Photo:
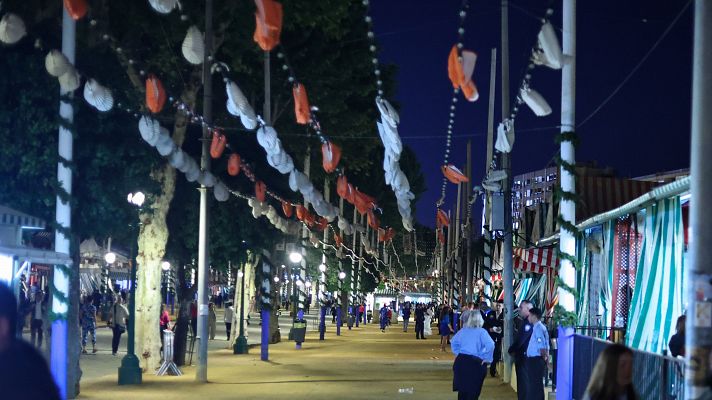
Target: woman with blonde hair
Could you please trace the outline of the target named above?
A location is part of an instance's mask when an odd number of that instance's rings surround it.
[[[458,400],[478,400],[488,369],[488,365],[492,363],[495,344],[486,330],[482,328],[484,321],[482,315],[478,312],[472,312],[464,323],[463,328],[456,333],[451,341],[451,348],[456,357],[453,366],[453,391],[458,391]]]
[[[631,349],[621,344],[611,344],[601,352],[595,365],[588,384],[583,400],[637,400],[638,397],[632,384],[633,353]]]

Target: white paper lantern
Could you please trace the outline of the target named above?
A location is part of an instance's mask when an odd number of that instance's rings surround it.
[[[497,133],[497,137],[495,147],[499,151],[505,153],[511,152],[515,140],[515,136],[513,124],[513,120],[507,119],[498,125]]]
[[[170,165],[177,169],[182,171],[186,163],[186,154],[180,148],[176,148],[170,155],[169,160]]]
[[[506,171],[499,169],[501,170],[495,170],[491,171],[488,175],[487,180],[493,182],[497,182],[503,180],[507,178],[507,174]]]
[[[101,85],[95,79],[90,79],[85,83],[83,95],[86,101],[96,109],[103,112],[109,111],[113,106],[114,100],[111,91],[107,88]]]
[[[157,120],[146,116],[143,116],[139,121],[139,131],[143,140],[152,146],[156,147],[155,146],[158,141],[160,135],[161,127]]]
[[[153,9],[162,14],[167,14],[171,12],[177,6],[178,0],[149,0],[149,3]]]
[[[237,84],[232,81],[228,81],[226,84],[226,91],[228,98],[233,104],[236,109],[241,113],[245,108],[249,106],[247,99]]]
[[[26,35],[26,29],[23,20],[15,14],[11,13],[6,13],[0,20],[0,41],[6,44],[15,44]]]
[[[176,144],[170,136],[169,132],[165,127],[161,127],[157,142],[155,146],[160,155],[164,157],[170,155],[173,151],[177,149]]]
[[[533,89],[527,87],[523,87],[520,91],[520,95],[523,101],[528,105],[535,115],[540,116],[546,116],[551,114],[552,110],[550,106],[544,98],[538,92]]]
[[[548,22],[543,24],[538,36],[538,44],[542,51],[542,52],[534,61],[554,69],[561,69],[563,64],[564,57],[562,51],[558,38],[552,25]]]
[[[216,183],[216,178],[209,172],[205,171],[201,171],[198,178],[198,182],[202,185],[206,187],[213,187]]]
[[[81,83],[80,77],[78,72],[74,67],[70,65],[67,71],[63,74],[58,79],[62,93],[67,93],[72,92],[78,89]]]
[[[59,77],[68,71],[71,66],[71,64],[65,55],[60,51],[55,49],[50,51],[47,55],[45,59],[45,66],[47,71],[50,75],[55,77]]]
[[[182,52],[185,59],[191,64],[198,65],[204,61],[204,51],[205,51],[203,35],[201,31],[195,26],[191,26],[188,30],[182,44]]]
[[[392,105],[385,99],[380,97],[376,97],[376,103],[382,118],[384,121],[393,127],[395,127],[400,123],[399,115]]]

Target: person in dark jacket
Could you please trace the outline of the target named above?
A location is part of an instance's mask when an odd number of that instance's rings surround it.
[[[403,307],[402,313],[403,317],[403,332],[407,332],[408,327],[411,314],[411,307],[410,303],[406,303]]]
[[[59,392],[43,356],[28,343],[16,337],[15,328],[18,322],[17,303],[13,291],[4,284],[0,282],[0,398],[7,399],[44,399],[51,400],[60,399]]]
[[[526,359],[526,353],[532,333],[532,324],[528,321],[529,311],[533,306],[531,302],[525,300],[520,303],[519,310],[519,317],[517,326],[517,330],[514,343],[508,348],[508,353],[514,357],[515,363],[517,386],[517,394],[519,400],[526,400],[528,376],[525,363]]]
[[[671,338],[669,342],[669,346],[670,354],[674,357],[679,357],[677,356],[685,357],[685,329],[686,317],[687,316],[683,315],[678,318],[676,324],[676,332]]]
[[[416,339],[425,339],[424,334],[424,327],[425,313],[424,308],[421,304],[417,304],[415,310],[415,323]]]
[[[503,305],[501,301],[499,301],[494,304],[494,308],[487,313],[485,317],[485,323],[484,328],[493,340],[495,344],[493,357],[493,361],[490,366],[490,375],[495,378],[497,371],[497,364],[501,357],[502,337],[504,317],[503,310]]]

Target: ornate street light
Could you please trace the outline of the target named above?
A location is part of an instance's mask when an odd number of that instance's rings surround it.
[[[129,313],[128,339],[127,354],[123,358],[119,370],[118,385],[139,384],[142,382],[142,373],[139,365],[139,361],[135,354],[135,297],[136,275],[137,266],[136,263],[136,252],[132,244],[132,260],[130,284]],[[137,207],[139,218],[139,222],[136,226],[137,229],[140,222],[140,216],[141,208],[145,200],[145,196],[141,191],[133,193],[129,193],[126,200]]]
[[[297,252],[293,252],[289,254],[289,258],[291,262],[296,264],[301,262],[303,258],[301,254]]]
[[[109,264],[113,264],[116,260],[116,254],[112,252],[109,252],[105,254],[104,258],[106,263]]]

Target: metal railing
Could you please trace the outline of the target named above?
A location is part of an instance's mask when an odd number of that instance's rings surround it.
[[[633,350],[634,355],[633,368],[633,385],[640,399],[680,400],[684,398],[684,364],[683,360],[643,351]],[[599,355],[611,342],[592,337],[574,334],[574,358],[573,363],[576,367],[573,380],[573,399],[581,399],[584,393],[595,364]]]

